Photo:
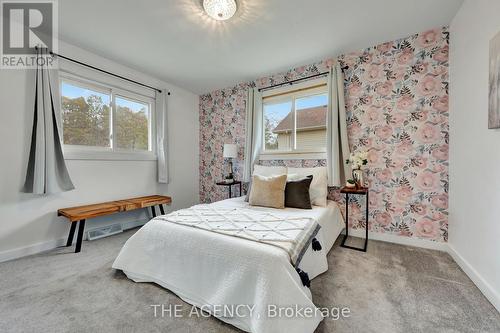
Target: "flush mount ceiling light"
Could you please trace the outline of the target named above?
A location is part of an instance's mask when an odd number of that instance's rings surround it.
[[[209,16],[216,20],[222,21],[227,20],[234,16],[237,9],[237,5],[235,0],[203,0],[203,5],[204,9]]]

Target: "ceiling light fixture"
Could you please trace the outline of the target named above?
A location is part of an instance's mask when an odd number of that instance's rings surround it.
[[[237,9],[237,5],[235,0],[203,0],[203,5],[204,9],[209,16],[216,20],[222,21],[227,20],[234,16]]]

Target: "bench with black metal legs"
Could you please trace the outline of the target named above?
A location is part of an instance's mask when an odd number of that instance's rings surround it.
[[[86,219],[114,214],[115,213],[128,211],[150,207],[153,218],[156,217],[156,212],[155,207],[158,206],[162,215],[165,214],[163,206],[165,204],[169,205],[172,201],[171,197],[156,195],[151,196],[147,196],[121,200],[94,204],[67,208],[59,209],[58,212],[58,216],[63,216],[67,218],[71,224],[67,242],[66,245],[68,247],[72,245],[77,225],[78,223],[78,228],[77,241],[75,250],[75,254],[81,251],[81,247]]]

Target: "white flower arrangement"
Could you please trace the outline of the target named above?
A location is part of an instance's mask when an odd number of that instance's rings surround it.
[[[362,166],[367,165],[368,163],[368,153],[365,151],[357,151],[359,152],[351,153],[349,159],[346,160],[346,164],[351,164],[353,170],[360,170]]]

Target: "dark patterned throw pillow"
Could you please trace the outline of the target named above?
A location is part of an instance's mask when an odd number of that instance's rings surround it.
[[[310,185],[314,176],[310,175],[305,178],[297,180],[288,181],[286,184],[285,193],[285,207],[297,208],[304,209],[312,209],[309,191]]]

